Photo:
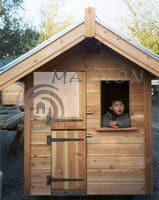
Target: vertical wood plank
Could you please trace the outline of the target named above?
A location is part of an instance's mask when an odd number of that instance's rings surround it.
[[[81,138],[85,140],[81,141],[76,141],[60,142],[56,142],[52,143],[52,177],[59,178],[79,178],[84,179],[83,181],[59,182],[53,182],[52,185],[52,191],[54,195],[58,190],[68,190],[85,190],[86,188],[86,148],[85,131],[69,130],[59,130],[57,131],[52,131],[52,137],[55,138]]]
[[[30,145],[31,141],[30,128],[30,116],[28,113],[24,118],[24,193],[26,194],[30,194],[31,182],[31,171],[30,158],[31,154]],[[25,91],[24,95],[33,85],[33,73],[32,73],[25,77]],[[26,114],[26,110],[30,110],[30,108],[29,99],[27,99],[25,103],[25,112]]]
[[[95,34],[95,9],[91,7],[89,7],[85,9],[85,36],[88,37],[93,37]]]
[[[149,74],[145,73],[145,90],[144,97],[145,103],[144,101],[145,108],[144,112],[145,116],[145,151],[146,176],[146,192],[147,194],[151,194],[153,190],[152,177],[152,115],[151,117],[152,113],[151,104],[152,104],[151,97],[151,80]]]

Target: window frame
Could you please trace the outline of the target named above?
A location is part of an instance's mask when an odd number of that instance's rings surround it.
[[[130,120],[130,124],[131,122],[131,103],[130,99],[132,98],[130,98],[131,86],[130,88],[131,83],[129,79],[127,80],[115,80],[109,79],[111,80],[100,80],[100,109],[99,107],[100,111],[100,127],[97,129],[95,130],[100,132],[105,131],[117,131],[124,130],[126,131],[133,130],[131,131],[136,130],[139,128],[132,126],[132,125],[131,123],[129,128],[116,128],[106,127],[102,126],[102,118],[103,120],[102,111],[102,90],[101,92],[102,88],[102,82],[113,82],[122,81],[122,83],[127,82],[128,82],[128,97],[129,101],[128,106],[128,113]]]

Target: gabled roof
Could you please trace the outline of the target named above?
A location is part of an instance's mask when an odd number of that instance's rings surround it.
[[[57,34],[53,36],[49,39],[27,53],[21,56],[10,63],[4,66],[0,70],[0,90],[1,90],[8,85],[16,81],[30,73],[49,61],[53,59],[67,50],[81,42],[83,40],[89,37],[93,37],[106,45],[117,52],[140,66],[147,71],[158,77],[159,77],[159,56],[153,53],[147,49],[131,40],[120,34],[102,22],[97,18],[95,18],[95,12],[94,8],[86,8],[85,19],[69,27]]]

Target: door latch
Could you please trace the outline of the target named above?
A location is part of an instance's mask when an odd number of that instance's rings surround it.
[[[47,176],[47,185],[51,185],[52,182],[69,182],[80,181],[84,181],[84,179],[76,178],[57,178],[49,176]]]
[[[89,115],[94,114],[94,112],[92,111],[87,111],[86,114]]]
[[[92,133],[88,133],[86,136],[86,138],[92,138],[94,135]]]

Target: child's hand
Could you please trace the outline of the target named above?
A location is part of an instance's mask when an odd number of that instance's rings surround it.
[[[117,121],[110,121],[109,124],[110,127],[113,128],[118,128],[118,124]]]

